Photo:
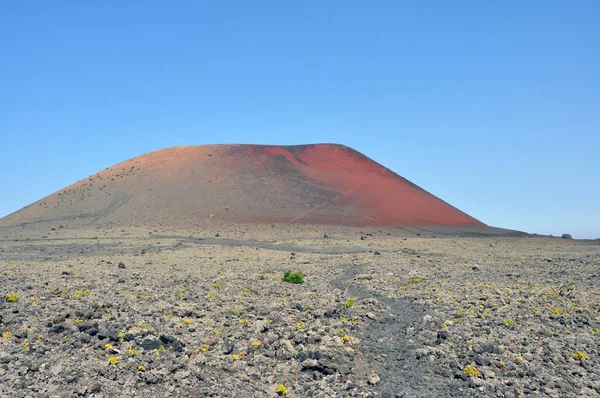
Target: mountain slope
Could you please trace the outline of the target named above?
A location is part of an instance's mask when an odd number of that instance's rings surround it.
[[[75,221],[79,224],[149,225],[155,223],[167,223],[174,226],[201,224],[208,222],[297,223],[345,225],[476,227],[486,227],[483,223],[455,208],[351,148],[334,144],[289,146],[237,145],[211,145],[176,147],[156,151],[136,157],[108,168],[42,199],[0,220],[0,227],[43,222]]]

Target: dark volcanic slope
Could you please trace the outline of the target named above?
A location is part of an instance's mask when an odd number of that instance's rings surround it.
[[[77,220],[77,224],[122,224],[147,225],[157,223],[176,225],[204,224],[208,221],[333,224],[353,226],[371,225],[390,226],[430,226],[479,228],[485,225],[441,200],[358,152],[342,145],[319,144],[295,146],[227,145],[209,145],[171,148],[152,152],[126,161],[91,176],[40,200],[0,220],[0,226],[10,226],[49,221],[56,222]]]

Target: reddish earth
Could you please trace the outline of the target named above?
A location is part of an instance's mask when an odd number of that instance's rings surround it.
[[[142,155],[113,166],[46,197],[0,220],[1,227],[43,222],[63,222],[76,220],[82,224],[152,225],[157,223],[176,225],[203,225],[209,222],[252,223],[297,223],[357,226],[425,226],[487,228],[484,224],[429,193],[353,149],[341,145],[319,144],[292,146],[234,145],[210,145],[168,148]]]

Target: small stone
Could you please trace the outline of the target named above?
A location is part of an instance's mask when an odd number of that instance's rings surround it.
[[[98,328],[92,327],[85,330],[85,333],[91,336],[94,336],[98,334],[99,332]]]
[[[308,369],[313,370],[319,369],[319,365],[317,360],[313,359],[306,359],[306,360],[301,363],[301,364],[304,369]]]
[[[480,355],[475,355],[474,358],[475,363],[480,366],[489,366],[491,365],[491,361],[488,359]]]
[[[449,339],[450,335],[451,335],[449,331],[447,329],[443,329],[437,332],[437,338],[441,340],[445,340]]]
[[[222,353],[225,355],[231,354],[233,351],[235,347],[235,342],[234,342],[231,340],[225,340],[227,341],[223,342],[221,349],[222,349]]]
[[[380,378],[376,373],[374,370],[371,370],[369,374],[368,381],[369,384],[374,385],[378,384],[380,382]]]
[[[58,324],[53,326],[50,328],[50,333],[53,333],[58,334],[63,332],[64,330],[65,332],[65,326],[62,324]]]
[[[88,393],[96,393],[101,391],[101,384],[97,382],[93,382],[87,389]]]
[[[139,342],[138,341],[138,345],[146,351],[155,350],[159,349],[163,344],[161,340],[160,340],[154,336],[150,336]]]
[[[127,268],[126,267],[124,263],[123,262],[119,262],[118,264],[118,268],[123,269]]]

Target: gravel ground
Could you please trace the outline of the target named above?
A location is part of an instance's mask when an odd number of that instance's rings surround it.
[[[513,397],[520,396],[583,397],[600,395],[600,242],[583,242],[553,238],[425,237],[404,232],[303,226],[239,226],[198,230],[147,229],[141,228],[73,230],[56,226],[43,230],[0,230],[0,397],[264,397],[284,395],[292,397],[463,397]],[[292,284],[281,281],[287,269],[303,272],[305,284]]]

